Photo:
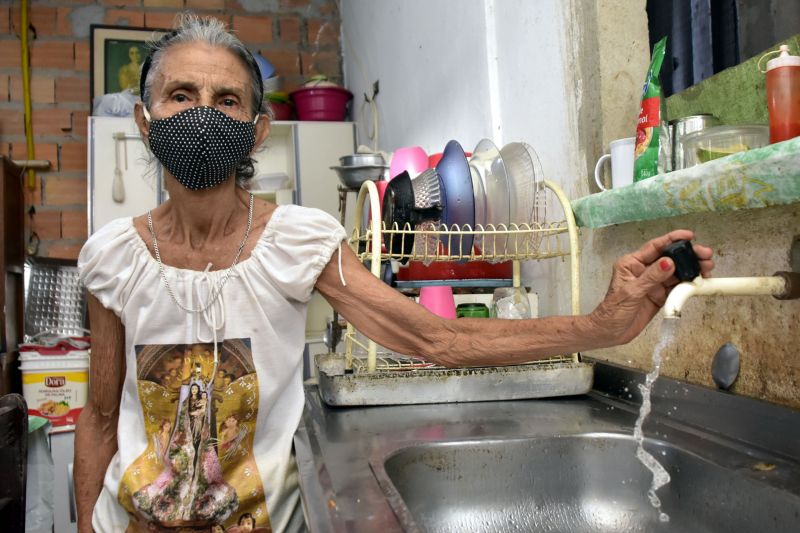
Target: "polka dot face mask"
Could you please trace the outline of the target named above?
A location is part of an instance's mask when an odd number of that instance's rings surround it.
[[[148,111],[144,109],[145,117],[150,123],[149,136],[150,148],[157,158],[182,185],[192,190],[206,189],[220,184],[227,180],[235,170],[237,163],[250,154],[255,144],[255,125],[258,115],[253,122],[239,121],[214,108],[206,106],[200,106],[187,109],[167,118],[151,120]]]

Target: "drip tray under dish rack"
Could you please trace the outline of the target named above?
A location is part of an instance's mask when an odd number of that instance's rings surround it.
[[[345,370],[345,354],[331,353],[316,355],[315,362],[318,370],[320,395],[325,403],[332,406],[398,405],[532,399],[585,394],[591,390],[593,382],[593,364],[576,361],[574,356],[555,357],[526,364],[500,367],[448,368],[436,366],[418,359],[379,353],[377,370],[371,374],[366,371],[366,358],[353,357],[353,370]]]

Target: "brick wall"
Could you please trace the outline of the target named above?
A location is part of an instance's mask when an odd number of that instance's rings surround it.
[[[32,117],[36,159],[48,159],[51,163],[51,170],[37,173],[35,189],[26,189],[26,210],[33,206],[36,214],[26,222],[26,240],[32,227],[41,239],[39,256],[75,258],[87,236],[86,122],[90,112],[89,72],[90,66],[89,24],[100,24],[154,28],[170,28],[176,13],[186,10],[222,19],[252,49],[258,49],[274,65],[284,81],[284,90],[290,91],[312,75],[323,74],[342,84],[341,49],[339,41],[339,16],[336,0],[96,0],[31,0],[29,9]],[[0,153],[15,159],[26,159],[19,33],[20,16],[18,1],[10,5],[0,5]]]

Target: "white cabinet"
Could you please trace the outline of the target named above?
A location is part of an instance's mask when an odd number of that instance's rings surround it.
[[[163,196],[161,170],[144,146],[133,118],[101,117],[89,117],[88,132],[89,144],[87,156],[88,182],[88,230],[90,235],[115,218],[141,215],[159,204]],[[120,201],[113,198],[112,191],[116,169],[118,169],[125,197]]]
[[[51,433],[50,438],[51,451],[54,465],[53,492],[54,518],[54,533],[75,533],[77,529],[77,522],[73,481],[74,431]]]

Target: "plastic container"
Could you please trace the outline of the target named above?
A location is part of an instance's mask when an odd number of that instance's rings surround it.
[[[420,289],[419,303],[431,312],[445,319],[456,319],[456,311],[452,287],[448,286],[428,286]]]
[[[769,120],[770,143],[774,143],[784,141],[800,135],[800,56],[790,55],[788,45],[781,45],[779,57],[767,61],[766,82],[766,90]]]
[[[480,303],[466,303],[462,304],[459,304],[456,309],[456,317],[461,318],[467,317],[470,318],[488,318],[490,315],[490,311],[487,305]]]
[[[685,136],[682,141],[684,162],[684,167],[686,168],[736,153],[769,145],[769,127],[759,125],[738,125],[736,126],[720,126],[699,131]]]
[[[66,429],[76,424],[79,415],[86,402],[88,392],[89,370],[89,354],[87,350],[74,349],[70,346],[60,344],[56,346],[21,345],[20,350],[23,395],[28,405],[29,414],[43,417],[49,420],[54,428]]]
[[[298,89],[289,94],[294,103],[298,120],[311,121],[342,121],[346,118],[347,104],[352,97],[352,93],[340,87],[308,87]]]

